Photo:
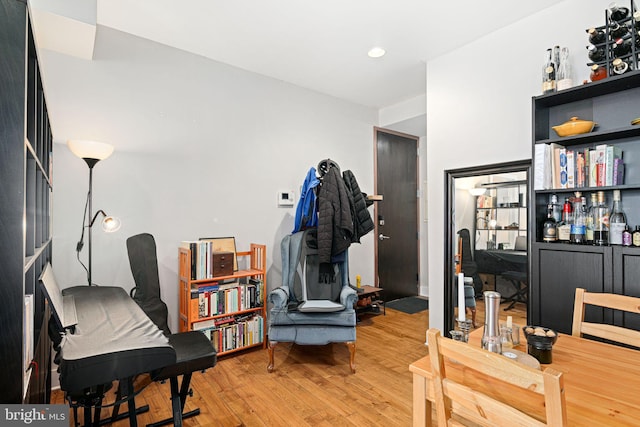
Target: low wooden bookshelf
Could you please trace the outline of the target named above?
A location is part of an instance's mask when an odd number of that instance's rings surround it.
[[[236,252],[237,265],[247,268],[237,270],[228,275],[195,279],[192,273],[192,256],[196,256],[190,248],[179,247],[179,328],[181,332],[200,330],[210,338],[220,356],[258,346],[266,347],[266,245],[251,243],[249,251]]]

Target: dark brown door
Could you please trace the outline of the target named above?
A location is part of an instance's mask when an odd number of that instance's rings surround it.
[[[418,295],[419,286],[418,239],[418,211],[417,196],[418,184],[417,163],[418,137],[403,134],[383,129],[375,128],[375,137],[376,194],[383,195],[383,201],[376,202],[375,216],[376,228],[376,255],[377,285],[384,289],[383,296],[388,301],[407,296]]]

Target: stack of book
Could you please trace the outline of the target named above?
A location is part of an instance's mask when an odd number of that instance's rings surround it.
[[[539,144],[535,145],[534,162],[534,190],[541,190],[615,186],[624,184],[624,167],[622,150],[618,147],[606,144],[599,145],[594,148],[567,148],[554,142],[550,144]]]
[[[217,353],[262,343],[264,335],[264,320],[261,315],[248,313],[244,315],[228,316],[197,323],[194,326],[194,330],[198,330],[205,334],[211,341]]]
[[[256,308],[262,305],[263,282],[252,278],[247,284],[242,284],[236,281],[229,283],[222,283],[214,282],[208,285],[194,288],[191,293],[191,298],[198,298],[198,318],[204,318]]]

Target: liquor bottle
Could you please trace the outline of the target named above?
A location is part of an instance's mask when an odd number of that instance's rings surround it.
[[[553,217],[553,206],[551,203],[547,205],[547,216],[546,220],[542,223],[542,240],[545,242],[555,242],[558,240],[556,220]]]
[[[640,30],[640,10],[635,12],[634,12],[633,16],[634,22],[634,27],[636,31]]]
[[[614,21],[618,22],[623,20],[627,18],[629,15],[629,9],[625,7],[619,6],[614,2],[612,2],[609,6],[609,10],[610,18]]]
[[[635,45],[637,53],[639,50],[640,52],[640,31],[637,31],[635,34]]]
[[[567,47],[563,47],[560,52],[560,56],[559,63],[557,71],[557,82],[556,86],[557,90],[562,90],[570,88],[573,86],[572,75],[572,71],[570,62],[569,57],[569,50]]]
[[[586,240],[586,205],[586,198],[585,201],[585,205],[583,205],[583,199],[580,192],[576,192],[575,194],[573,212],[573,221],[570,228],[570,242],[574,244],[585,244]]]
[[[637,247],[640,246],[640,225],[636,225],[635,231],[632,234],[632,245]]]
[[[545,56],[545,59],[542,72],[542,90],[543,94],[547,94],[552,93],[556,91],[556,65],[553,60],[552,49],[547,49]]]
[[[628,27],[624,24],[618,24],[617,22],[611,24],[609,31],[610,36],[612,40],[616,40],[616,39],[624,37],[628,32]]]
[[[606,78],[608,74],[606,68],[607,67],[602,67],[597,64],[593,64],[591,67],[590,79],[593,82]]]
[[[624,246],[628,247],[632,245],[632,234],[628,225],[625,225],[625,230],[624,230],[622,235],[623,241],[623,246]]]
[[[553,217],[556,223],[560,222],[562,218],[562,207],[558,202],[558,198],[556,194],[552,194],[549,198],[549,202],[548,203],[552,205],[552,211]]]
[[[623,211],[621,203],[620,190],[613,190],[613,208],[610,215],[609,224],[610,231],[609,236],[610,244],[615,245],[623,245],[622,234],[626,225],[626,216]]]
[[[631,42],[628,38],[627,40],[621,38],[617,38],[613,46],[613,52],[616,57],[620,57],[625,55],[629,53],[631,50]]]
[[[591,46],[587,46],[588,54],[589,58],[594,62],[601,62],[605,60],[606,59],[606,55],[605,50],[602,46],[598,47],[599,46],[589,45]]]
[[[597,194],[598,203],[594,211],[593,222],[594,220],[594,245],[599,246],[607,246],[609,243],[609,221],[610,211],[608,207],[605,203],[605,196],[603,191],[598,191]]]
[[[593,245],[594,241],[594,224],[593,219],[594,211],[597,206],[597,193],[591,193],[591,204],[589,208],[587,213],[586,224],[586,240],[587,244]]]
[[[612,72],[616,75],[620,75],[625,73],[631,70],[631,68],[627,62],[619,58],[616,58],[612,63]]]
[[[594,28],[591,28],[587,30],[589,42],[594,45],[597,45],[605,42],[606,40],[606,36],[605,34],[602,30]]]
[[[558,240],[562,242],[569,242],[570,240],[571,226],[573,221],[572,208],[569,198],[565,198],[565,201],[563,205],[562,220],[557,226]]]

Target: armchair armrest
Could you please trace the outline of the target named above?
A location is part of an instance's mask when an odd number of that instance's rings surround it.
[[[353,308],[356,303],[358,298],[357,295],[357,291],[349,286],[344,286],[341,291],[340,296],[340,303],[347,308]]]
[[[274,308],[283,308],[287,307],[289,296],[289,292],[288,288],[282,287],[278,287],[270,292],[268,296],[268,301],[274,304]]]

